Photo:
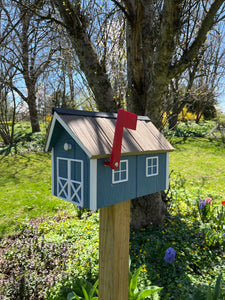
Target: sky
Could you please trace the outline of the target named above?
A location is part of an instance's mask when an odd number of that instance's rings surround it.
[[[224,114],[225,112],[225,91],[224,93],[220,93],[222,94],[218,97],[218,104],[221,108]]]

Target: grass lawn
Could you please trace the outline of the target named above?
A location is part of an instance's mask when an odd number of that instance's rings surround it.
[[[98,213],[90,214],[86,212],[80,217],[76,217],[76,212],[72,204],[51,196],[51,165],[50,154],[42,153],[29,153],[21,155],[4,157],[0,164],[0,205],[1,209],[0,222],[3,237],[0,252],[2,256],[0,263],[0,296],[6,296],[2,299],[19,299],[22,292],[24,299],[55,299],[59,300],[72,299],[73,292],[77,291],[80,286],[89,282],[93,285],[98,276],[98,229],[99,217]],[[160,228],[152,226],[137,232],[131,230],[130,243],[131,273],[141,267],[141,272],[138,280],[139,288],[143,290],[153,285],[163,287],[162,291],[153,299],[173,299],[188,300],[224,299],[225,293],[225,287],[222,285],[223,296],[212,298],[206,298],[206,294],[213,290],[217,279],[221,273],[225,281],[225,239],[223,235],[225,231],[225,216],[224,207],[220,204],[225,198],[224,176],[225,158],[225,147],[209,140],[201,138],[173,138],[172,143],[176,150],[170,154],[170,170],[174,170],[171,176],[171,192],[172,198],[169,210],[170,214]],[[176,251],[176,257],[172,264],[168,263],[164,260],[165,252],[170,246]],[[198,196],[205,198],[211,196],[212,200],[211,205],[207,204],[204,210],[198,210]],[[17,231],[17,239],[7,239],[7,234]],[[39,218],[38,222],[34,220],[23,224],[23,220],[29,220]]]
[[[73,205],[64,201],[60,200],[55,197],[51,196],[51,161],[50,154],[40,152],[38,153],[28,153],[20,155],[11,155],[4,157],[0,160],[0,235],[2,236],[8,233],[13,233],[19,225],[22,221],[41,217],[52,216],[59,210],[66,209],[67,210],[73,209]]]
[[[170,171],[173,170],[174,172],[171,179],[173,180],[174,175],[180,174],[185,180],[186,188],[196,194],[200,189],[204,195],[204,192],[209,193],[221,203],[221,198],[225,199],[225,185],[224,181],[225,175],[225,146],[204,138],[190,138],[186,139],[180,138],[173,138],[171,141],[176,151],[170,154]]]

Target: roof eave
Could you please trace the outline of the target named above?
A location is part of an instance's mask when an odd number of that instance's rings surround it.
[[[174,147],[173,149],[171,148],[172,149],[151,150],[136,152],[131,152],[121,153],[121,157],[126,156],[141,155],[154,154],[161,153],[172,152],[174,151]],[[106,158],[104,159],[110,158],[111,154],[102,154],[98,155],[94,155],[91,157],[89,158],[94,159],[102,159]]]
[[[51,151],[52,148],[51,143],[52,135],[54,130],[56,119],[56,118],[55,114],[54,114],[51,121],[50,127],[48,132],[47,139],[45,145],[44,151],[47,152]]]
[[[90,158],[92,158],[92,155],[88,150],[78,138],[67,125],[60,117],[57,113],[58,112],[54,112],[53,118],[51,123],[49,132],[45,148],[45,152],[47,152],[51,151],[52,147],[51,143],[52,137],[54,130],[56,121],[58,121],[60,124],[68,133],[81,148],[87,155]]]

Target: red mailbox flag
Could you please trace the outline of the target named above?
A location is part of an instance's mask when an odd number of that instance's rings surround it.
[[[124,127],[130,129],[136,130],[137,120],[137,115],[134,114],[126,111],[122,109],[119,109],[118,112],[116,125],[114,137],[112,150],[111,155],[110,162],[105,162],[105,165],[109,165],[112,169],[118,169],[120,165],[120,160],[121,150],[122,144],[123,130]]]

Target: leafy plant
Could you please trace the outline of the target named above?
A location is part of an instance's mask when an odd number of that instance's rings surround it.
[[[189,296],[187,300],[222,300],[224,299],[222,293],[222,274],[220,274],[217,278],[216,283],[213,289],[212,288],[209,284],[208,288],[202,291],[199,291],[195,293],[193,294],[195,295]]]
[[[213,292],[210,287],[209,287],[207,295],[207,300],[216,300],[220,299],[220,298],[222,294],[221,284],[222,280],[222,274],[221,274],[218,276]]]
[[[95,295],[98,295],[98,288],[97,290],[98,284],[98,280],[95,282],[93,286],[92,285],[91,283],[87,282],[84,283],[83,281],[78,279],[73,286],[72,291],[67,296],[67,300],[78,300],[82,299],[87,300],[96,300],[99,298]]]
[[[142,269],[142,267],[140,267],[134,274],[130,276],[129,287],[129,300],[142,300],[149,296],[159,292],[159,291],[163,289],[162,287],[152,286],[151,287],[147,289],[141,290],[138,289],[138,278],[140,273]]]
[[[187,122],[179,122],[175,130],[169,130],[165,129],[164,132],[167,136],[174,137],[181,137],[185,138],[192,137],[203,137],[207,136],[215,124],[215,122],[213,121],[202,121],[197,124],[193,121],[189,121]]]

